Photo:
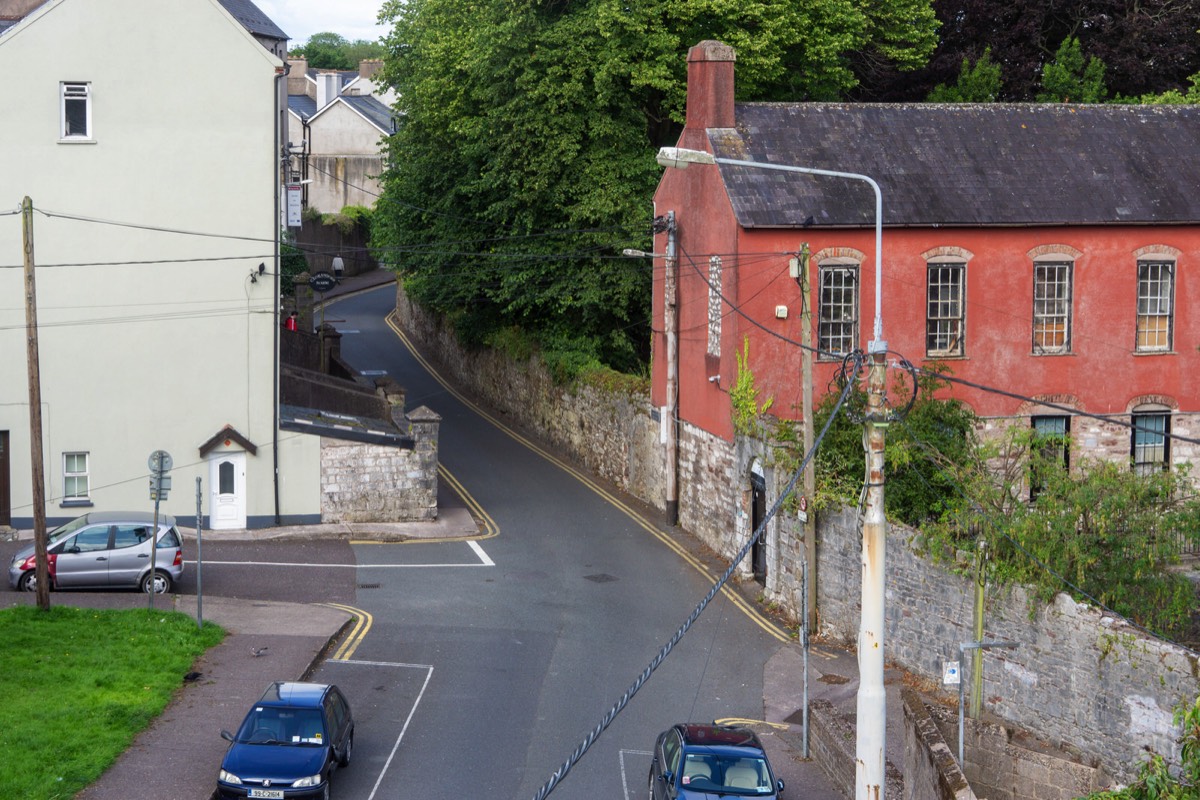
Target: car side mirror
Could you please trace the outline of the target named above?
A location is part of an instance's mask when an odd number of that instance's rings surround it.
[[[669,785],[674,783],[674,773],[670,771],[665,771],[660,775],[660,779]]]
[[[234,738],[233,734],[226,730],[222,729],[220,733],[221,738],[233,742]]]
[[[784,789],[784,781],[781,779],[777,779],[777,791],[781,793]]]

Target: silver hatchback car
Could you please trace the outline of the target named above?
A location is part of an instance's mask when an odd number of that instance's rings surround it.
[[[151,530],[154,524],[153,514],[142,512],[92,512],[71,521],[49,533],[47,543],[48,565],[52,588],[65,590],[87,588],[136,587],[144,592],[167,593],[183,573],[182,539],[172,516],[160,514],[158,520],[157,546],[153,575],[151,571]],[[35,545],[31,543],[14,555],[9,568],[9,587],[24,591],[36,591],[36,560]]]

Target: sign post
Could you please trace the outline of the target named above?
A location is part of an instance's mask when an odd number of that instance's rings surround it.
[[[173,465],[173,460],[169,453],[164,450],[156,450],[149,455],[148,466],[150,470],[150,497],[154,502],[154,510],[153,525],[151,533],[151,557],[149,577],[148,608],[151,612],[154,608],[154,600],[157,571],[156,560],[158,545],[158,529],[160,500],[166,499],[170,488],[170,477],[165,475]]]

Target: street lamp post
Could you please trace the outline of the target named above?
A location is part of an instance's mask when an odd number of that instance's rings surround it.
[[[882,193],[876,181],[862,174],[770,163],[721,158],[705,151],[666,147],[659,150],[657,162],[664,167],[685,168],[690,164],[719,164],[856,180],[869,183],[875,194],[875,309],[873,337],[869,344],[868,407],[864,445],[866,453],[866,490],[864,494],[863,523],[861,616],[858,640],[859,686],[857,698],[856,760],[856,800],[876,800],[884,796],[886,705],[884,681],[884,615],[886,522],[884,511],[884,407],[886,342],[883,338],[881,308],[882,252]]]

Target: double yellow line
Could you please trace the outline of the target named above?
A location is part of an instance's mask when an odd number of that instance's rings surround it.
[[[660,541],[712,583],[718,578],[697,558],[666,533],[658,529],[634,509],[599,485],[588,476],[508,427],[455,389],[438,372],[419,352],[400,327],[394,311],[386,317],[387,324],[419,363],[446,391],[502,432],[572,476],[607,502],[621,511],[635,523]],[[791,641],[791,635],[762,614],[737,592],[726,586],[720,591],[729,601],[769,635],[782,642]],[[477,508],[482,518],[492,525],[496,536],[498,529],[477,504],[472,509]],[[439,474],[449,477],[458,488],[462,485],[439,466]],[[465,499],[470,496],[464,489],[459,492]]]
[[[346,661],[350,659],[369,631],[373,624],[373,616],[364,610],[355,607],[334,603],[322,603],[322,605],[347,612],[354,618],[355,622],[351,631],[330,659],[337,661]]]

